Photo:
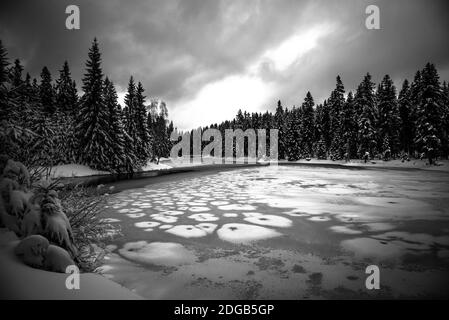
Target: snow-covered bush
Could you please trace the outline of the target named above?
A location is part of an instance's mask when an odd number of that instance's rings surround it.
[[[81,270],[88,271],[95,269],[101,257],[96,249],[107,234],[111,232],[111,226],[100,219],[101,208],[103,207],[105,196],[101,190],[76,186],[71,188],[64,186],[57,180],[42,180],[36,183],[31,183],[30,176],[27,169],[23,164],[0,156],[0,169],[3,169],[0,178],[0,226],[6,227],[17,234],[19,238],[28,238],[34,235],[40,235],[44,237],[52,244],[62,248],[52,250],[53,263],[48,262],[42,266],[54,271],[61,271],[62,265],[69,261],[68,256],[76,262]],[[25,264],[27,259],[23,258]]]

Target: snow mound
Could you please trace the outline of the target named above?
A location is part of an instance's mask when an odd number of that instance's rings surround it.
[[[346,226],[332,226],[331,228],[330,226],[330,230],[334,231],[333,232],[345,234],[361,234],[362,232],[358,230],[352,229]]]
[[[34,300],[38,299],[49,300],[66,300],[79,299],[83,300],[104,299],[112,300],[119,299],[142,299],[138,295],[98,274],[92,273],[84,273],[80,275],[80,289],[76,290],[67,290],[66,284],[67,274],[50,272],[30,267],[21,262],[14,252],[14,249],[18,242],[17,237],[10,232],[0,229],[0,280],[1,286],[0,295],[0,299],[21,299]]]
[[[222,215],[225,217],[236,217],[239,215],[236,213],[226,213]]]
[[[160,170],[164,170],[171,169],[172,167],[168,165],[164,164],[161,163],[157,164],[153,162],[148,162],[146,166],[142,167],[141,171],[147,171]]]
[[[195,238],[202,237],[207,235],[207,232],[203,230],[192,225],[178,225],[170,229],[166,230],[166,232],[182,237],[187,238]]]
[[[67,164],[65,165],[61,165],[55,166],[51,168],[51,176],[54,178],[77,177],[100,175],[111,174],[107,171],[101,171],[93,169],[85,165],[77,164]]]
[[[208,233],[208,234],[212,234],[214,232],[218,225],[217,224],[209,223],[199,223],[201,224],[197,224],[196,227]]]
[[[234,210],[247,211],[254,210],[257,208],[251,205],[235,204],[231,204],[229,205],[218,206],[218,209],[223,210],[230,211]]]
[[[219,220],[219,218],[212,214],[204,214],[198,213],[200,214],[193,214],[189,216],[187,216],[191,219],[193,219],[200,222],[211,221],[215,221]]]
[[[256,224],[269,226],[276,227],[291,227],[292,223],[293,222],[289,219],[284,217],[273,215],[268,215],[261,214],[257,215],[251,215],[244,218],[245,221]]]
[[[176,266],[195,262],[195,255],[181,244],[168,242],[153,242],[149,243],[145,241],[138,241],[136,242],[130,242],[125,244],[122,249],[119,249],[120,255],[127,259],[140,264],[155,265]]]
[[[159,222],[147,221],[142,221],[144,222],[139,222],[135,223],[135,226],[139,228],[152,228],[160,225],[160,223]]]
[[[217,232],[218,237],[223,240],[234,243],[247,243],[260,240],[281,236],[282,234],[272,229],[264,227],[246,224],[236,223],[230,223],[222,226]]]

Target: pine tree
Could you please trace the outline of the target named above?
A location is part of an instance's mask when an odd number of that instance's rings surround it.
[[[331,140],[330,153],[331,159],[336,160],[342,159],[345,152],[344,145],[342,141],[341,122],[341,113],[345,102],[344,95],[344,87],[342,82],[340,76],[337,76],[336,83],[336,87],[332,93],[330,99],[328,100],[330,116],[330,128]]]
[[[347,99],[343,106],[341,114],[341,128],[342,142],[344,146],[345,153],[349,159],[357,157],[357,122],[356,111],[354,105],[354,98],[351,90],[348,94]]]
[[[59,111],[71,116],[75,116],[77,110],[76,108],[78,100],[76,85],[74,80],[72,80],[71,75],[67,61],[65,61],[61,70],[60,71],[59,79],[56,82],[56,104],[58,111]]]
[[[2,42],[0,39],[0,86],[4,84],[8,79],[8,73],[9,75],[8,68],[9,64],[7,56],[7,51],[5,47],[4,47]]]
[[[141,83],[139,81],[136,90],[135,103],[135,107],[134,120],[136,128],[136,133],[138,137],[138,141],[136,147],[136,154],[140,162],[143,166],[146,165],[150,157],[151,149],[150,140],[150,136],[146,125],[147,115],[145,103],[144,89]]]
[[[378,114],[378,127],[379,149],[383,152],[389,150],[392,156],[398,155],[400,150],[400,133],[401,123],[399,110],[396,95],[396,89],[389,75],[386,75],[379,86],[379,89],[377,94]]]
[[[442,121],[441,116],[443,112],[441,88],[440,87],[439,77],[435,67],[433,64],[427,63],[421,74],[421,86],[422,90],[419,96],[419,104],[417,110],[417,119],[416,128],[417,132],[415,140],[419,148],[425,152],[429,160],[429,164],[433,164],[434,159],[440,150],[441,144]]]
[[[125,143],[129,137],[125,135],[120,112],[120,107],[117,101],[118,97],[117,96],[116,90],[112,82],[106,77],[104,84],[104,101],[108,114],[108,118],[107,120],[109,129],[108,133],[112,142],[111,149],[108,150],[109,166],[114,172],[122,173],[123,172],[132,172],[136,165],[137,160],[134,154],[134,149],[125,147]]]
[[[314,101],[312,95],[308,91],[301,107],[302,112],[301,113],[302,117],[301,118],[300,130],[301,142],[301,152],[304,157],[311,157],[313,153],[314,133],[314,129],[315,125],[314,120],[315,116],[314,111]]]
[[[442,142],[442,151],[443,155],[447,158],[449,155],[449,87],[445,80],[442,86],[442,102],[443,107],[442,124],[442,134],[441,132],[442,138],[441,137]]]
[[[417,132],[416,131],[416,124],[418,117],[418,105],[420,104],[421,94],[423,90],[422,85],[422,79],[421,72],[419,69],[415,74],[413,82],[411,83],[409,99],[410,99],[410,114],[409,112],[410,121],[413,125],[412,126],[412,133],[411,138],[412,136],[413,141],[411,145],[411,152],[414,154],[419,151],[417,145],[415,144]]]
[[[274,117],[274,129],[278,129],[279,130],[278,135],[278,155],[279,159],[285,159],[286,151],[286,134],[285,136],[286,128],[286,122],[285,113],[282,105],[280,99],[277,104],[277,105]]]
[[[371,75],[368,73],[364,78],[362,82],[357,89],[355,97],[355,102],[356,110],[361,113],[358,119],[358,152],[361,159],[364,155],[368,151],[371,157],[377,152],[376,147],[377,142],[376,123],[377,114],[374,90],[375,85],[371,80]]]
[[[41,81],[39,91],[40,100],[43,110],[46,114],[51,116],[55,114],[56,108],[55,91],[52,84],[52,80],[51,75],[47,67],[43,67],[41,74]]]
[[[10,73],[11,83],[14,91],[15,90],[16,90],[22,86],[23,82],[22,73],[24,69],[22,65],[21,64],[19,59],[16,59],[12,68],[11,69]]]
[[[111,141],[108,132],[108,114],[107,109],[104,103],[103,90],[103,76],[101,66],[101,56],[97,40],[94,39],[92,46],[89,50],[88,57],[86,64],[86,72],[82,80],[84,95],[80,98],[79,110],[76,131],[78,135],[78,155],[82,162],[96,169],[109,170],[109,165],[108,152],[111,148]]]
[[[137,109],[137,99],[136,95],[137,89],[132,75],[128,83],[128,88],[127,93],[124,100],[125,105],[123,119],[124,117],[124,123],[125,131],[132,141],[133,154],[137,157],[139,165],[145,165],[142,162],[142,154],[138,154],[143,150],[141,150],[142,142],[139,135],[137,117],[138,110]]]
[[[408,154],[410,154],[412,146],[413,140],[413,127],[414,125],[411,118],[411,112],[410,89],[409,83],[406,78],[404,81],[398,97],[399,113],[401,121],[400,137],[401,149]]]
[[[287,156],[289,161],[295,161],[301,159],[301,108],[293,108],[291,111],[287,121],[286,140],[285,138],[286,146],[285,155]]]

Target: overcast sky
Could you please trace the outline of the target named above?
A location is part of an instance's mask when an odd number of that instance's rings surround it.
[[[7,48],[11,59],[20,58],[26,69],[34,76],[38,76],[43,66],[47,65],[55,78],[64,60],[68,60],[73,75],[80,86],[88,50],[94,37],[99,40],[103,61],[103,70],[115,83],[122,100],[130,74],[143,83],[148,97],[163,99],[167,104],[170,117],[181,130],[233,118],[239,108],[252,112],[274,110],[278,98],[288,107],[301,104],[307,91],[311,91],[316,102],[322,102],[334,87],[336,75],[340,74],[347,91],[355,89],[365,73],[369,71],[377,83],[386,72],[395,80],[396,86],[400,87],[404,78],[409,78],[428,61],[435,62],[442,80],[449,80],[449,1],[401,0],[370,1],[230,0],[125,0],[0,0],[0,37]],[[81,30],[67,30],[65,26],[65,7],[70,4],[78,5],[81,12]],[[380,9],[380,30],[366,30],[365,25],[365,7],[375,3]]]

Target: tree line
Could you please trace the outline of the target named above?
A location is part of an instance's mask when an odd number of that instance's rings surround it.
[[[417,71],[412,82],[404,79],[399,95],[390,75],[385,75],[377,87],[369,73],[366,74],[354,93],[350,90],[346,96],[342,79],[337,75],[335,88],[323,103],[316,105],[310,92],[307,93],[300,107],[285,108],[279,100],[275,112],[255,113],[244,112],[240,109],[234,119],[198,129],[202,130],[213,128],[220,130],[223,136],[226,129],[279,129],[278,152],[279,158],[293,161],[305,158],[311,158],[339,160],[343,159],[378,158],[389,159],[393,158],[427,157],[432,164],[436,158],[447,158],[449,154],[449,91],[447,82],[440,83],[439,76],[434,64],[427,63],[422,70]],[[267,138],[267,147],[269,150],[269,142]]]
[[[113,83],[103,72],[101,65],[101,55],[98,42],[95,38],[88,53],[82,85],[82,93],[80,97],[75,82],[72,78],[67,60],[59,71],[59,78],[54,81],[48,68],[44,67],[40,75],[40,81],[31,78],[29,73],[23,76],[24,68],[18,58],[10,65],[5,47],[0,40],[0,120],[1,124],[0,139],[2,146],[2,153],[16,160],[32,166],[51,166],[72,163],[82,163],[95,169],[121,173],[131,173],[146,165],[149,160],[157,160],[169,156],[171,145],[169,137],[173,129],[173,123],[168,121],[168,112],[164,102],[157,100],[150,100],[148,104],[142,84],[130,77],[123,107],[119,105],[117,93]]]

